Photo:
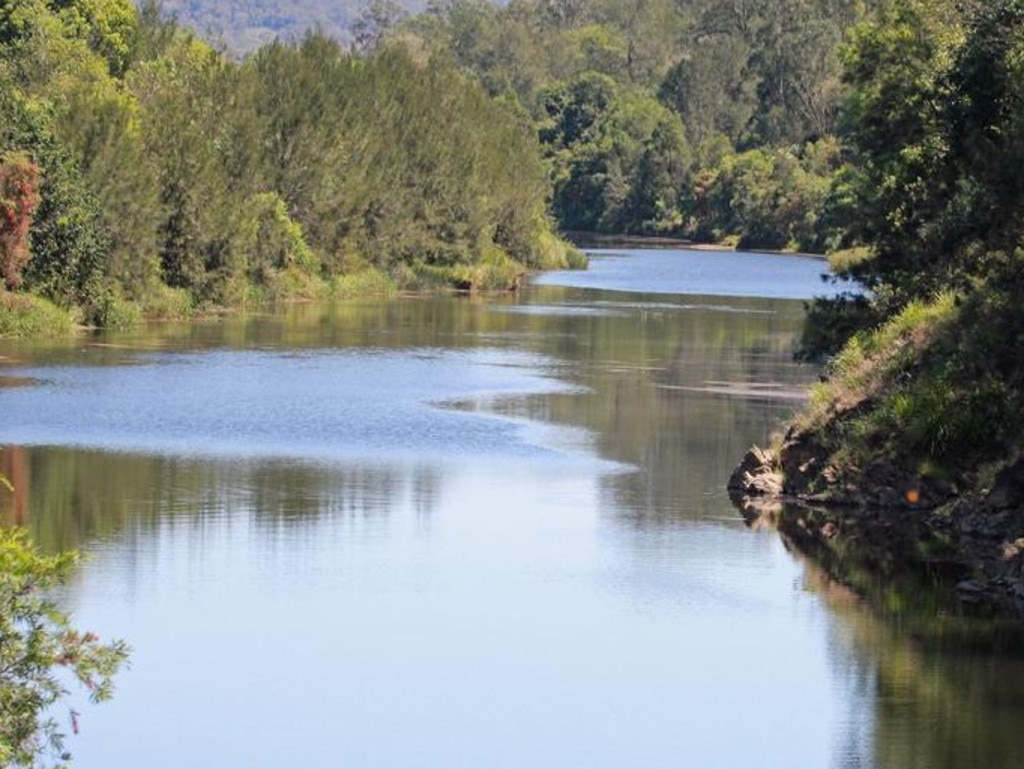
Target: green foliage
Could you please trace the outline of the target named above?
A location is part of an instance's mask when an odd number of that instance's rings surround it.
[[[267,285],[289,271],[313,276],[320,266],[303,235],[301,226],[290,218],[286,203],[275,193],[262,193],[250,198],[246,205],[245,218],[241,226],[241,237],[238,247],[246,258],[248,280],[258,285]]]
[[[660,95],[663,101],[678,112],[686,125],[691,141],[698,145],[715,135],[725,136],[734,144],[743,140],[756,109],[755,94],[755,83],[746,77],[746,63],[749,57],[749,44],[741,39],[724,35],[712,35],[700,41],[689,55],[682,58],[667,72],[660,86]]]
[[[97,291],[92,300],[89,321],[96,326],[113,329],[124,329],[140,324],[143,319],[140,305],[125,298],[118,284],[109,284]]]
[[[143,311],[172,316],[213,306],[282,297],[322,295],[337,275],[372,271],[394,281],[424,265],[455,283],[485,264],[485,283],[514,282],[522,271],[540,265],[565,266],[569,253],[552,247],[546,168],[525,112],[513,99],[491,99],[479,84],[452,68],[447,57],[416,54],[388,43],[400,11],[386,2],[367,5],[361,57],[347,52],[336,42],[316,33],[295,44],[273,43],[237,64],[161,17],[152,3],[137,12],[126,0],[29,0],[0,8],[0,153],[26,158],[40,173],[40,200],[17,271],[25,288],[65,305],[82,307],[87,323],[129,326]]]
[[[835,42],[863,14],[829,0],[755,1],[731,7],[710,0],[520,1],[503,7],[481,0],[446,0],[411,18],[394,2],[367,2],[357,18],[357,55],[323,34],[263,46],[242,62],[232,61],[163,17],[153,2],[137,10],[126,0],[26,0],[0,8],[0,151],[24,152],[41,172],[40,203],[32,226],[25,287],[63,304],[81,306],[89,323],[134,323],[137,307],[167,314],[268,298],[318,295],[340,275],[374,273],[392,280],[514,285],[522,271],[581,262],[552,237],[552,215],[563,228],[676,235],[736,241],[745,246],[821,250],[843,244],[860,177],[833,195],[827,185],[843,165],[831,132],[840,90]]]
[[[938,475],[961,490],[978,490],[1024,449],[1024,314],[1020,300],[1024,287],[1024,185],[1019,169],[1024,166],[1024,138],[1020,117],[1024,94],[1024,4],[1015,0],[975,5],[931,0],[891,0],[872,23],[857,29],[844,56],[853,92],[847,118],[855,154],[837,177],[826,211],[849,227],[834,265],[872,290],[869,297],[818,305],[812,310],[817,345],[853,335],[834,361],[829,381],[819,387],[802,424],[851,477],[883,459],[911,474]]]
[[[128,649],[120,640],[103,645],[95,634],[74,629],[69,619],[47,595],[48,591],[67,580],[77,560],[76,555],[41,556],[21,532],[0,529],[0,762],[5,766],[38,766],[40,761],[68,761],[62,732],[52,710],[70,694],[68,678],[85,688],[94,703],[110,698],[113,690],[113,677],[127,659]]]
[[[948,286],[969,291],[977,275],[987,272],[987,252],[1013,250],[1024,234],[1019,213],[1024,202],[1021,176],[1016,170],[1024,159],[1024,146],[1019,121],[1022,80],[1019,73],[1021,13],[1017,3],[1007,2],[968,6],[944,0],[898,0],[887,5],[876,21],[858,29],[845,53],[848,80],[854,88],[847,117],[857,153],[856,171],[846,179],[845,204],[853,241],[871,245],[872,258],[851,265],[848,274],[875,290],[893,313],[909,300],[926,297]]]
[[[1024,84],[1020,67],[1024,10],[1013,0],[975,6],[944,0],[895,0],[884,5],[876,19],[857,28],[844,54],[846,77],[853,89],[846,117],[856,156],[837,179],[827,204],[828,216],[848,230],[839,246],[864,245],[867,257],[842,263],[843,272],[873,290],[880,313],[893,315],[911,300],[925,299],[946,288],[969,293],[992,270],[992,254],[1013,252],[1024,237],[1024,183],[1018,169],[1024,164],[1024,137],[1019,116]]]
[[[874,330],[856,332],[830,364],[828,380],[816,387],[812,394],[810,409],[800,417],[804,429],[833,430],[836,418],[841,421],[842,431],[832,433],[825,443],[843,457],[841,463],[862,467],[878,458],[890,458],[915,465],[922,462],[948,459],[935,453],[940,445],[961,451],[966,447],[958,441],[949,442],[942,438],[942,421],[948,417],[944,410],[954,405],[958,397],[950,382],[935,378],[923,362],[959,328],[959,307],[953,294],[945,294],[931,302],[912,302],[900,313]]]
[[[842,223],[823,215],[835,163],[812,168],[801,155],[834,133],[843,96],[838,48],[845,30],[865,16],[866,5],[823,0],[754,0],[737,4],[710,0],[638,0],[625,3],[599,0],[516,2],[501,9],[481,0],[450,0],[403,24],[406,43],[416,50],[441,51],[480,80],[491,94],[510,94],[532,114],[551,163],[554,214],[563,229],[684,235],[700,239],[741,240],[753,245],[824,250],[840,237]],[[781,159],[785,151],[797,156],[801,174],[786,173],[787,179],[764,178],[738,198],[749,204],[744,212],[731,211],[732,195],[724,190],[709,202],[700,188],[724,171],[717,162],[695,163],[691,147],[723,140],[734,157],[753,149]],[[776,204],[788,210],[778,215],[768,209]]]
[[[454,271],[454,282],[457,288],[467,290],[479,290],[490,291],[507,289],[511,287],[517,287],[523,269],[498,248],[490,248],[485,252],[482,259],[475,264],[457,267]]]
[[[32,256],[25,269],[26,287],[60,303],[89,305],[97,283],[108,244],[101,227],[99,204],[65,150],[54,142],[46,141],[36,148],[35,158],[42,170],[41,201],[30,233]]]
[[[43,49],[60,47],[35,38],[34,26],[45,27],[47,18],[38,7],[29,4],[20,10],[36,9],[42,16],[34,19],[29,15],[19,17],[24,23],[16,28],[31,30],[15,40],[0,55],[0,150],[24,152],[39,170],[42,180],[39,190],[40,200],[29,232],[31,257],[24,269],[25,287],[62,303],[88,303],[90,288],[94,286],[102,263],[106,242],[101,226],[98,202],[86,183],[68,147],[58,139],[53,118],[54,107],[31,97],[34,84],[20,88],[15,79],[26,75],[32,68],[23,65]],[[63,68],[56,62],[40,76],[48,79]]]
[[[1019,330],[1024,319],[1019,303],[1001,282],[1008,281],[1019,291],[1022,252],[1007,258],[1007,266],[1013,262],[1012,277],[1002,273],[991,276],[985,289],[960,300],[948,293],[931,302],[910,302],[900,313],[874,331],[856,335],[833,361],[829,381],[818,388],[812,401],[815,410],[804,416],[805,424],[832,432],[833,449],[843,464],[861,467],[883,458],[910,468],[941,468],[943,472],[968,485],[986,464],[1016,455],[1024,430],[1024,376],[1020,364],[1023,347]]]
[[[845,292],[836,297],[824,298],[819,297],[807,306],[807,319],[801,335],[798,356],[806,360],[823,360],[835,355],[860,331],[875,326],[879,320],[879,314],[862,293]]]
[[[123,75],[132,57],[137,31],[137,14],[130,0],[49,0],[50,7],[56,12],[70,34],[88,41],[90,47],[106,60],[111,73],[116,76]]]
[[[131,301],[139,301],[154,290],[160,279],[160,269],[157,232],[165,212],[161,204],[157,173],[148,153],[140,123],[141,110],[137,101],[123,90],[88,82],[71,90],[56,131],[71,152],[88,186],[94,193],[98,216],[97,226],[105,243],[105,252],[101,269],[104,282],[117,282]]]
[[[194,315],[197,309],[195,299],[188,291],[181,289],[176,289],[160,283],[137,304],[143,317],[161,320],[180,320],[188,318]]]
[[[42,298],[29,295],[0,292],[0,338],[22,338],[70,335],[77,326],[77,317],[69,310],[61,308]]]
[[[532,253],[532,258],[525,263],[527,267],[540,270],[557,269],[586,269],[588,260],[585,254],[549,232],[543,232],[539,235],[536,249]]]
[[[378,271],[370,269],[365,269],[361,271],[343,274],[335,277],[330,286],[331,295],[340,299],[373,296],[387,297],[395,294],[397,290],[396,281]],[[407,275],[402,278],[402,285],[412,286],[414,280]]]
[[[746,248],[783,249],[820,253],[827,248],[829,232],[823,219],[833,174],[837,173],[838,147],[833,140],[822,140],[795,148],[784,148],[773,151],[757,149],[735,154],[728,150],[712,157],[710,165],[697,171],[690,191],[689,219],[684,230],[693,237],[702,240],[720,240],[731,234],[739,235],[739,247]]]
[[[192,290],[200,301],[229,300],[240,260],[230,247],[241,210],[240,201],[232,195],[220,148],[229,146],[229,108],[232,104],[227,66],[210,47],[185,36],[172,44],[163,58],[140,64],[137,70],[129,73],[128,82],[139,99],[141,111],[141,140],[154,164],[159,206],[156,233],[161,279],[170,286]]]
[[[653,99],[629,92],[623,93],[609,76],[587,71],[569,82],[552,84],[542,95],[546,117],[541,126],[541,138],[550,148],[554,171],[554,211],[561,224],[569,229],[602,231],[653,232],[672,228],[676,223],[678,199],[690,171],[690,152],[679,117]]]

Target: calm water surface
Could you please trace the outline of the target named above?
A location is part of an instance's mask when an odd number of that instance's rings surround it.
[[[815,371],[790,361],[805,297],[822,290],[820,261],[766,256],[630,251],[596,258],[590,272],[546,275],[515,298],[402,298],[291,307],[221,322],[163,325],[56,345],[0,347],[0,458],[18,493],[4,499],[4,520],[24,523],[46,547],[82,547],[91,559],[62,597],[83,627],[130,640],[135,654],[112,703],[80,707],[82,732],[70,744],[81,769],[202,766],[477,767],[1018,767],[1024,745],[1024,675],[1017,663],[993,658],[927,655],[787,551],[774,534],[746,530],[723,492],[726,477],[745,449],[778,427]]]

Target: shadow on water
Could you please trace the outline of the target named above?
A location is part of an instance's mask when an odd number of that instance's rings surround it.
[[[803,586],[829,609],[830,655],[834,678],[852,695],[861,718],[851,718],[837,748],[838,766],[947,769],[966,766],[1011,767],[1019,761],[1024,741],[1019,725],[1024,722],[1024,637],[1019,626],[949,611],[951,586],[948,576],[920,568],[902,568],[891,562],[883,565],[882,549],[858,537],[825,545],[806,534],[812,509],[762,501],[734,502],[750,526],[775,533],[803,567]]]
[[[0,454],[0,471],[8,474],[16,491],[0,496],[0,523],[29,527],[36,541],[51,551],[81,548],[96,540],[113,540],[130,532],[130,539],[179,528],[202,527],[208,518],[226,518],[245,513],[252,527],[270,534],[291,529],[314,528],[320,520],[347,521],[353,526],[383,525],[398,502],[409,500],[422,515],[430,517],[441,493],[442,475],[437,467],[383,463],[315,464],[276,460],[216,460],[53,447],[5,447]]]
[[[1024,721],[1024,658],[944,649],[941,639],[933,638],[930,648],[905,630],[911,618],[892,614],[882,617],[862,598],[834,580],[813,563],[803,558],[805,589],[817,594],[830,611],[830,632],[836,638],[830,645],[834,675],[855,692],[865,721],[852,720],[845,740],[848,752],[856,754],[855,746],[871,746],[872,754],[866,763],[851,761],[848,765],[865,765],[897,769],[923,767],[931,769],[954,769],[967,766],[1010,767],[1018,764],[1024,744],[1020,726]]]

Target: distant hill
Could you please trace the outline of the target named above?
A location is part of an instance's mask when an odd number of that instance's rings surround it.
[[[327,35],[348,43],[351,23],[358,16],[363,0],[162,0],[164,14],[175,16],[180,23],[192,29],[206,40],[235,54],[245,54],[277,38],[286,40],[300,38],[309,30],[318,28]],[[414,14],[426,8],[427,0],[399,0],[399,4]]]

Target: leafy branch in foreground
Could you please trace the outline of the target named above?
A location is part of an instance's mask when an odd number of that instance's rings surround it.
[[[0,766],[38,766],[52,760],[60,767],[70,759],[64,748],[64,734],[53,715],[55,705],[71,693],[69,687],[75,681],[86,689],[93,703],[107,699],[112,695],[114,674],[126,663],[129,649],[123,641],[101,643],[96,634],[74,630],[67,615],[59,611],[47,592],[65,581],[79,559],[75,553],[47,556],[39,555],[23,531],[0,529]],[[70,713],[72,729],[77,731],[77,715],[73,709]]]

